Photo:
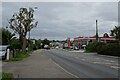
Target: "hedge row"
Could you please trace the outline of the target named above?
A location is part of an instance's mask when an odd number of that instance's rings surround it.
[[[116,43],[107,43],[106,45],[98,46],[97,54],[98,53],[99,54],[108,55],[115,56],[119,56],[120,58],[120,45]]]
[[[120,57],[120,45],[117,43],[103,43],[94,42],[90,43],[86,48],[86,51],[91,52],[97,52],[99,54],[105,55],[118,56]]]

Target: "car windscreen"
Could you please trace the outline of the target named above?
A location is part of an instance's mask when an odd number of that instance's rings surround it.
[[[0,46],[0,51],[5,51],[7,48],[7,46]]]

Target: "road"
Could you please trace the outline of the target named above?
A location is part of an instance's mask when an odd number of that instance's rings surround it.
[[[85,53],[77,51],[71,51],[60,49],[55,49],[45,50],[41,49],[43,50],[37,50],[32,53],[31,56],[20,61],[14,62],[3,62],[3,63],[2,67],[4,72],[8,72],[13,73],[14,77],[17,78],[117,78],[118,76],[118,58],[116,57],[111,57],[95,54],[97,53]]]
[[[65,69],[67,71],[74,75],[76,76],[74,77],[81,78],[118,78],[118,58],[116,57],[112,57],[104,56],[96,54],[77,52],[67,51],[60,49],[62,50],[56,49],[58,50],[54,49],[50,49],[52,50],[44,50],[44,54],[45,54],[49,57],[57,64],[61,67]]]

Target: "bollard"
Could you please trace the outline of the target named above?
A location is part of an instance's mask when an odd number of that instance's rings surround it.
[[[7,49],[7,60],[9,60],[9,57],[10,49]]]

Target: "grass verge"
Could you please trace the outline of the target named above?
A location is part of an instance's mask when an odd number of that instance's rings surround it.
[[[92,52],[88,50],[86,50],[82,53],[95,53],[97,52]]]
[[[72,51],[74,49],[63,49],[66,51]]]
[[[0,72],[0,78],[3,78],[0,80],[12,80],[13,78],[13,74],[11,73],[2,72],[1,74]]]
[[[16,57],[12,58],[11,58],[8,60],[5,61],[18,61],[22,60],[27,57],[31,55],[30,54],[33,52],[31,51],[29,51],[25,53],[19,53],[21,52],[17,53]]]

